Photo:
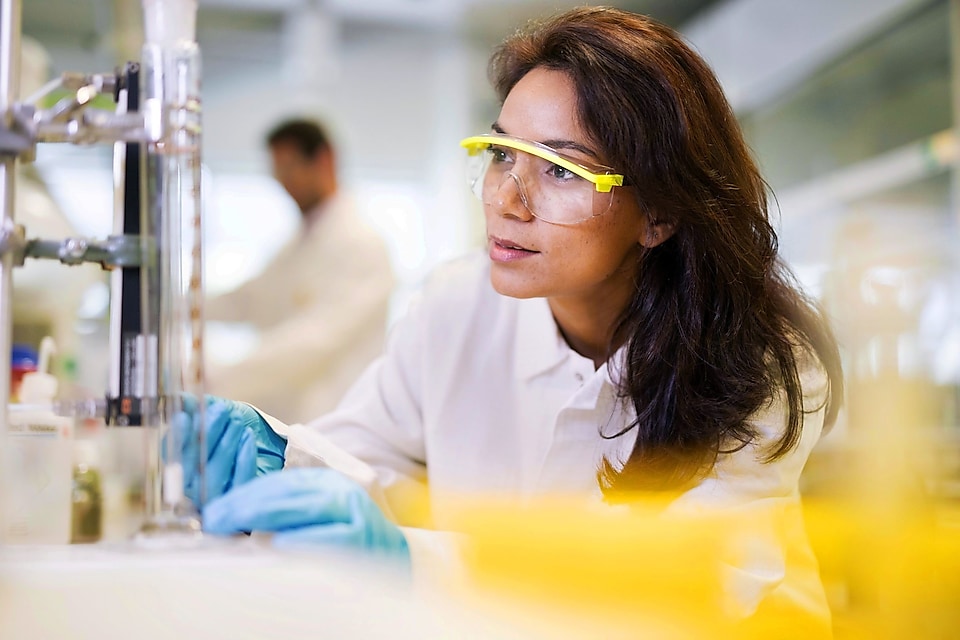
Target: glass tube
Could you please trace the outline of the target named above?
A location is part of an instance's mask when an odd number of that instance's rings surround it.
[[[204,378],[203,363],[201,165],[200,53],[194,35],[196,0],[143,0],[146,38],[141,61],[141,93],[147,139],[143,183],[142,235],[144,242],[142,301],[146,353],[152,355],[155,366],[147,366],[146,394],[157,400],[144,410],[144,426],[148,435],[146,505],[146,519],[139,537],[199,537],[201,530],[199,506],[203,505],[203,455],[195,462],[196,468],[186,469],[182,450],[186,444],[204,452]],[[182,431],[171,427],[191,396],[199,416],[199,429]],[[185,495],[185,483],[192,480],[200,489],[198,506]],[[197,438],[193,443],[182,442],[183,437]]]

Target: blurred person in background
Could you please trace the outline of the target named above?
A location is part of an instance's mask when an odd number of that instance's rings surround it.
[[[666,514],[728,513],[747,523],[744,531],[711,531],[712,539],[723,540],[723,610],[736,619],[765,610],[804,616],[793,637],[830,636],[829,609],[800,513],[799,476],[815,443],[836,418],[844,391],[839,350],[825,315],[799,289],[777,251],[777,235],[768,218],[766,187],[718,81],[706,63],[671,29],[641,15],[610,8],[581,7],[519,31],[497,49],[488,68],[502,108],[490,132],[461,141],[475,161],[471,181],[483,206],[488,241],[487,252],[439,267],[408,314],[394,325],[385,353],[358,380],[336,410],[305,425],[283,425],[237,401],[210,398],[207,416],[213,450],[207,469],[209,503],[203,508],[204,529],[216,534],[267,530],[276,545],[344,545],[405,558],[417,569],[442,537],[444,522],[470,495],[527,500],[555,494],[617,505],[653,495],[669,499]],[[425,484],[430,518],[410,507],[417,484]],[[624,545],[624,554],[656,554],[656,550]]]
[[[295,201],[302,215],[300,231],[284,246],[260,274],[231,291],[207,300],[205,310],[206,320],[251,323],[261,334],[255,350],[239,362],[209,368],[208,383],[211,393],[244,399],[287,421],[305,421],[332,409],[350,384],[382,350],[394,277],[387,248],[381,236],[363,220],[350,196],[339,186],[336,152],[324,127],[310,119],[292,119],[279,124],[266,136],[274,176]]]

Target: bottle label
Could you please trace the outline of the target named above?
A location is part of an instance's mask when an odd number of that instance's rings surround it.
[[[8,434],[12,436],[34,436],[55,438],[58,437],[70,437],[71,433],[70,427],[66,424],[39,423],[37,422],[29,422],[18,424],[14,423],[8,425]]]

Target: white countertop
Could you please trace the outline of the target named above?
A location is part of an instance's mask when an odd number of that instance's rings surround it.
[[[391,567],[332,552],[289,553],[277,551],[252,538],[229,540],[207,539],[190,549],[146,550],[129,541],[82,545],[42,546],[9,546],[0,548],[0,639],[60,639],[75,640],[187,638],[191,639],[302,638],[417,638],[518,638],[503,625],[475,613],[414,591],[407,578]]]

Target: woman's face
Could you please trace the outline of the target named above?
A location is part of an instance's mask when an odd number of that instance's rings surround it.
[[[646,221],[629,188],[614,188],[614,198],[607,212],[572,226],[561,226],[545,222],[535,217],[526,209],[513,182],[508,180],[499,197],[484,205],[489,252],[492,263],[491,277],[494,288],[503,295],[520,298],[542,297],[599,305],[617,305],[620,309],[631,298],[638,254],[646,231]],[[495,127],[500,132],[557,147],[557,141],[564,141],[564,153],[586,164],[607,164],[606,159],[596,155],[596,146],[578,123],[574,86],[568,76],[562,72],[538,68],[531,71],[518,82],[506,98]]]

